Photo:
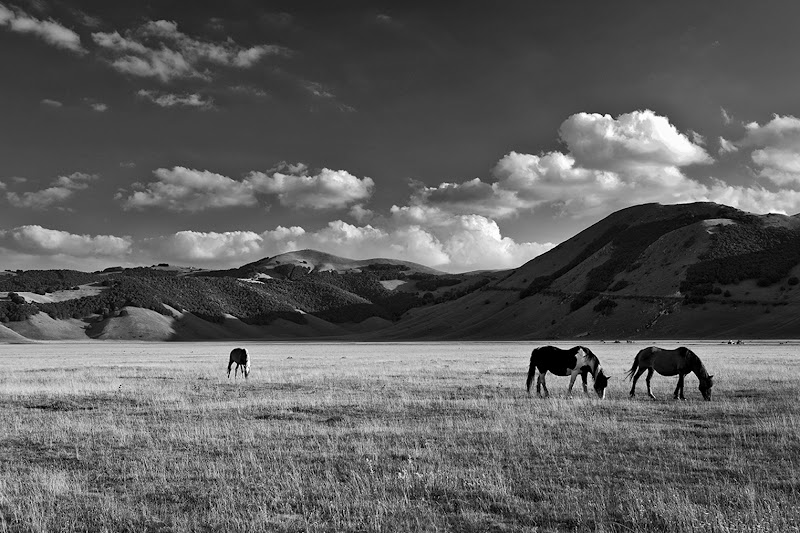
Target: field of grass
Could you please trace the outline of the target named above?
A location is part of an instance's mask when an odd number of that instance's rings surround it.
[[[524,385],[532,343],[322,344],[247,343],[254,366],[249,381],[224,377],[230,343],[59,343],[0,345],[0,532],[11,531],[529,531],[679,531],[800,531],[800,361],[798,344],[767,343],[730,346],[711,343],[691,345],[715,377],[714,401],[703,402],[693,375],[686,378],[686,402],[672,401],[675,378],[653,377],[657,401],[647,400],[643,378],[635,400],[626,396],[631,384],[622,377],[643,344],[585,343],[598,355],[611,379],[608,399],[586,398],[577,386],[573,400],[564,397],[569,379],[549,377],[550,400],[527,397]]]

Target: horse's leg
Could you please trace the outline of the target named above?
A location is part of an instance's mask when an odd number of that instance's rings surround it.
[[[540,370],[539,376],[537,378],[536,390],[539,397],[542,397],[541,388],[544,375],[544,374],[545,373]]]
[[[585,394],[589,396],[589,392],[587,386],[587,376],[588,372],[584,370],[581,374],[583,389]]]
[[[541,372],[540,374],[539,381],[544,391],[544,396],[545,398],[549,397],[549,392],[547,388],[546,383],[545,376],[546,372]]]
[[[685,400],[683,393],[684,384],[684,380],[685,374],[679,374],[679,378],[674,393],[674,399],[678,399]]]
[[[230,360],[227,369],[227,375],[228,379],[230,377],[230,373],[233,362],[233,360]]]
[[[573,372],[570,377],[570,382],[569,384],[567,398],[571,398],[572,391],[574,384],[575,381],[579,373],[579,371],[573,371]]]
[[[637,382],[641,375],[645,372],[646,368],[642,367],[639,367],[635,375],[633,376],[632,381],[632,387],[630,393],[630,397],[634,397],[635,395],[635,389]]]
[[[654,369],[649,367],[646,379],[647,389],[648,394],[651,398],[655,400],[657,398],[652,394],[651,389],[651,379],[653,375],[654,371]]]

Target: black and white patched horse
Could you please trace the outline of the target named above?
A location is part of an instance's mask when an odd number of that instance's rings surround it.
[[[242,372],[245,378],[248,378],[250,370],[250,359],[246,348],[236,348],[231,351],[227,371],[227,375],[229,379],[232,365],[236,363],[236,368],[234,372],[235,379],[241,365],[242,369]]]
[[[549,396],[549,392],[546,386],[545,377],[547,372],[560,376],[571,376],[568,392],[570,396],[577,376],[581,375],[584,392],[588,395],[587,382],[587,374],[591,373],[594,381],[594,389],[599,398],[604,398],[609,378],[604,373],[597,356],[586,347],[578,346],[566,350],[551,346],[545,346],[534,349],[531,353],[530,365],[526,385],[529,395],[532,381],[538,368],[539,374],[536,389],[539,396],[543,387],[545,396]]]
[[[700,384],[698,388],[706,401],[711,401],[711,389],[713,385],[713,375],[709,375],[699,357],[692,351],[685,347],[681,347],[671,350],[667,350],[652,346],[643,349],[635,356],[632,367],[627,373],[627,377],[633,381],[630,396],[634,398],[636,382],[646,369],[648,373],[646,379],[648,394],[652,399],[656,399],[651,390],[650,382],[654,371],[665,376],[679,376],[677,385],[674,394],[674,398],[684,400],[684,376],[693,371],[697,375]]]

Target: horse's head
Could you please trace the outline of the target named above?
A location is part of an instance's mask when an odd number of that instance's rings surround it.
[[[601,399],[605,399],[605,390],[608,385],[609,377],[605,375],[601,369],[594,380],[594,389],[596,393]]]
[[[706,378],[700,380],[700,384],[699,389],[705,401],[710,401],[712,395],[711,390],[713,386],[713,375],[710,375]]]

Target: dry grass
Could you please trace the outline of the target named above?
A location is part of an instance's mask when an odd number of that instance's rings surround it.
[[[563,397],[568,379],[550,377],[551,400],[528,399],[523,387],[531,343],[407,344],[247,344],[254,361],[249,382],[224,378],[230,344],[43,343],[34,345],[0,345],[0,531],[798,531],[800,523],[800,408],[797,403],[800,368],[796,345],[694,346],[716,380],[714,402],[702,402],[694,376],[687,378],[687,402],[671,401],[675,378],[654,377],[654,391],[662,401],[646,400],[643,379],[636,400],[626,398],[630,384],[621,378],[641,345],[589,344],[612,377],[609,400]]]

